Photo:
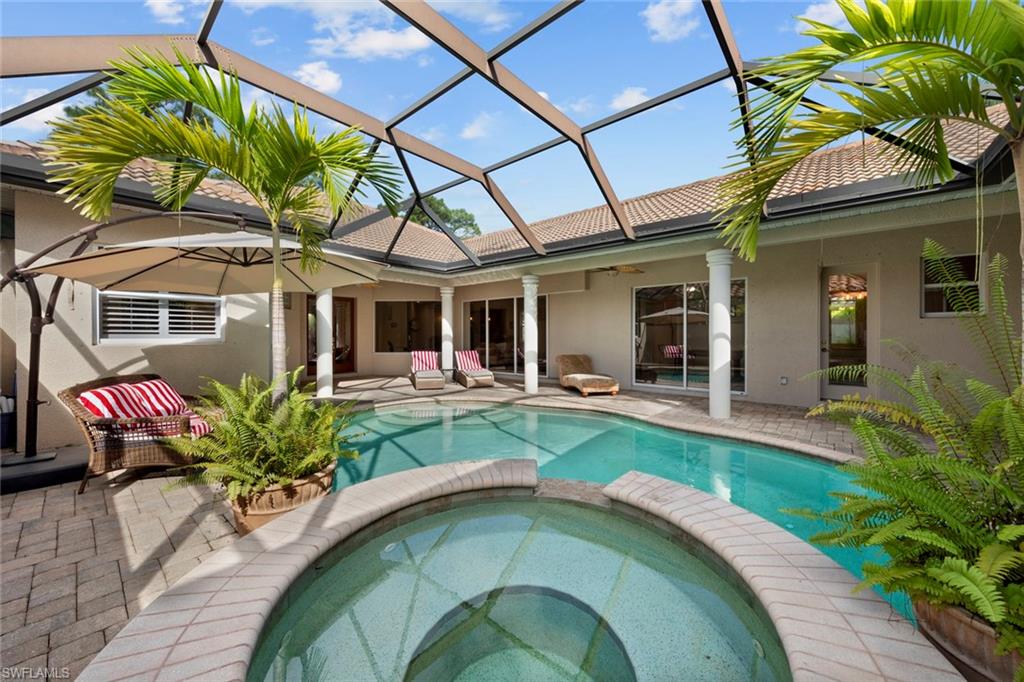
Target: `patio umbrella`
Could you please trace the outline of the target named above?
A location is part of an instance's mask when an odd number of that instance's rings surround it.
[[[694,323],[707,322],[708,318],[708,313],[704,311],[694,310],[686,310],[682,307],[675,307],[640,317],[640,320],[649,323],[653,323],[664,322],[668,323],[681,321],[673,318],[681,318],[686,315],[687,322]]]
[[[141,291],[167,291],[179,293],[222,295],[269,292],[272,280],[272,237],[240,231],[232,233],[210,233],[186,235],[121,244],[32,268],[28,272],[53,275],[91,284],[102,290]],[[348,255],[327,252],[318,271],[311,274],[300,269],[301,246],[297,241],[281,238],[284,291],[310,293],[339,286],[377,281],[377,276],[383,265]]]

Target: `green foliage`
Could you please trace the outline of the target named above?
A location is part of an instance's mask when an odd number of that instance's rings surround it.
[[[315,401],[309,392],[297,384],[301,368],[287,374],[285,397],[275,406],[272,397],[272,389],[264,379],[244,374],[237,388],[213,380],[209,382],[197,412],[212,425],[211,434],[195,439],[187,436],[168,439],[168,444],[178,452],[192,458],[193,464],[184,468],[185,477],[175,485],[198,485],[224,483],[229,500],[245,498],[272,485],[285,485],[326,468],[340,456],[356,458],[357,452],[344,448],[347,438],[340,433],[350,425],[351,404]]]
[[[827,512],[799,510],[800,515],[824,521],[830,528],[811,539],[822,544],[856,548],[881,547],[890,559],[885,565],[864,564],[865,586],[873,585],[940,604],[961,606],[992,623],[1000,638],[1001,651],[1020,650],[1024,647],[1024,467],[1024,389],[1021,384],[1020,341],[1014,337],[1004,284],[1005,259],[997,254],[987,271],[987,304],[980,315],[975,291],[950,298],[955,311],[997,381],[993,385],[965,375],[955,365],[927,360],[904,348],[907,357],[917,362],[909,374],[873,365],[829,369],[824,373],[833,377],[868,377],[874,390],[888,390],[895,399],[853,395],[815,407],[810,414],[827,416],[850,425],[866,455],[865,460],[843,466],[866,492],[834,494],[840,506]],[[941,245],[928,241],[925,245],[926,268],[940,282],[954,284],[968,280]]]
[[[434,195],[425,197],[423,200],[438,217],[448,225],[458,238],[466,238],[480,235],[481,231],[474,214],[465,209],[449,207],[443,198]],[[434,221],[417,205],[410,214],[410,220],[424,226],[431,226]],[[377,208],[385,208],[382,204]]]
[[[1018,100],[1024,88],[1024,9],[1014,0],[868,0],[837,0],[850,28],[837,28],[805,18],[806,35],[818,41],[814,45],[763,61],[761,66],[744,74],[751,90],[750,134],[739,141],[743,152],[742,166],[721,188],[722,207],[718,217],[728,244],[753,260],[763,208],[776,185],[791,169],[814,152],[855,132],[874,129],[898,137],[893,149],[899,167],[922,185],[953,178],[942,122],[956,120],[973,124],[980,132],[1019,143],[1024,135],[1024,109]],[[802,99],[827,71],[845,69],[861,70],[877,82],[865,85],[842,77],[836,85],[820,85],[837,93],[846,107],[812,106],[807,114]],[[1009,119],[1007,126],[989,119],[988,107],[999,101],[1005,106]]]
[[[357,175],[363,178],[354,196],[366,195],[361,188],[374,186],[392,212],[399,199],[398,170],[374,154],[356,128],[342,129],[320,137],[304,110],[296,105],[289,114],[276,105],[264,110],[254,103],[247,109],[243,104],[240,81],[234,74],[201,68],[177,52],[180,66],[161,56],[129,49],[128,58],[110,63],[114,71],[107,87],[108,94],[74,119],[57,119],[48,142],[54,148],[49,171],[53,180],[68,184],[62,190],[85,216],[100,221],[110,213],[115,181],[127,165],[139,157],[157,161],[162,171],[154,195],[161,204],[175,210],[181,209],[201,182],[215,169],[243,187],[275,227],[286,220],[303,246],[303,269],[315,269],[321,255],[325,220],[352,210],[351,184]],[[165,109],[165,102],[190,101],[207,116],[186,121]]]

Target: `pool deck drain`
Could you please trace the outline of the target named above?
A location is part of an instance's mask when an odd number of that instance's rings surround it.
[[[214,553],[132,619],[84,670],[80,679],[112,682],[121,679],[179,680],[192,679],[244,680],[262,628],[278,602],[287,604],[293,596],[289,590],[298,575],[338,542],[382,518],[421,502],[455,496],[486,496],[517,489],[528,494],[539,486],[534,460],[483,460],[438,465],[396,473],[353,486],[300,508]],[[613,504],[627,505],[673,524],[709,548],[731,566],[761,602],[779,634],[795,680],[840,679],[941,682],[962,679],[945,659],[884,601],[872,592],[850,593],[858,580],[815,548],[760,517],[694,488],[632,471],[602,489]]]

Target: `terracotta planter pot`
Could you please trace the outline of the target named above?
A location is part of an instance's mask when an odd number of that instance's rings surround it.
[[[915,600],[913,607],[921,631],[950,661],[969,682],[1008,682],[1012,680],[1014,672],[1022,662],[1020,654],[1000,655],[995,654],[997,638],[994,629],[982,619],[959,607],[935,606],[923,600]]]
[[[279,516],[317,498],[331,493],[336,462],[321,471],[295,481],[293,485],[285,486],[274,485],[239,502],[232,503],[237,533],[242,536],[268,523]]]

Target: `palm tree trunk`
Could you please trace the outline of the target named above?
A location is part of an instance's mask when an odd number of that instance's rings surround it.
[[[273,401],[276,406],[284,399],[286,393],[287,371],[285,323],[284,313],[283,280],[280,243],[280,234],[279,227],[276,222],[272,224],[272,246],[273,280],[271,292],[271,348],[272,358],[271,369],[273,385]]]
[[[1020,293],[1022,342],[1021,361],[1022,370],[1024,370],[1024,139],[1018,139],[1010,143],[1017,189],[1019,218],[1021,225],[1020,242],[1019,246],[1021,261],[1021,286],[1017,288]],[[1021,376],[1024,377],[1024,371]]]

